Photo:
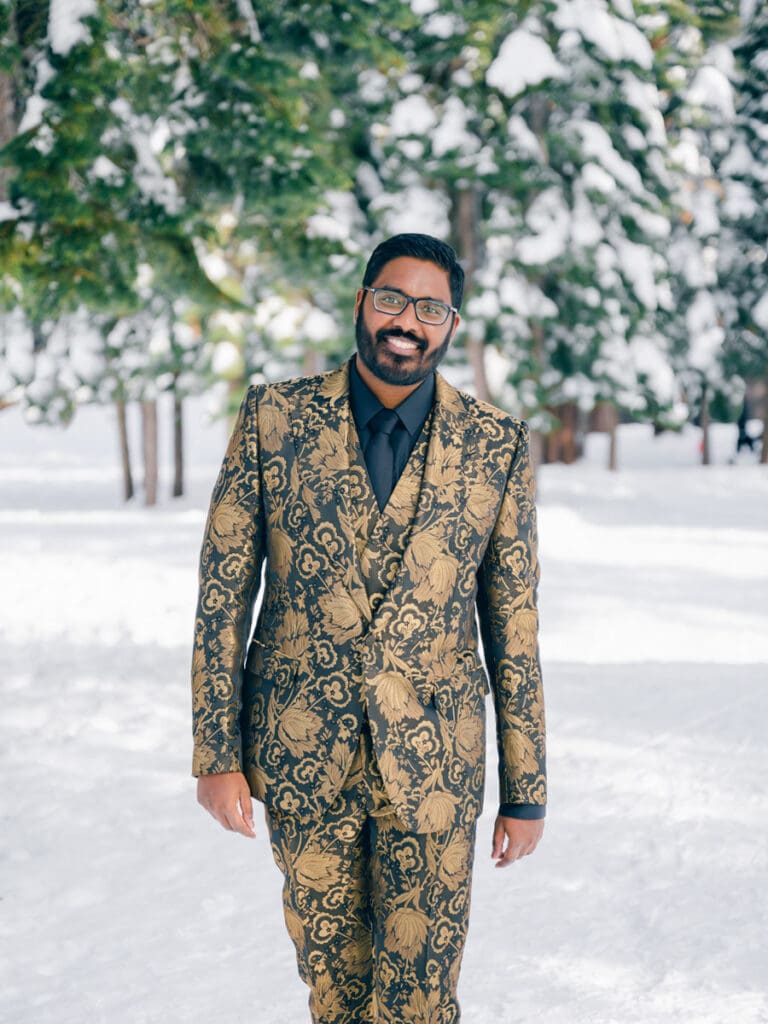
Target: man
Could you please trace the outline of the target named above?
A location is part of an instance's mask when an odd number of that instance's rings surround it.
[[[475,829],[484,783],[486,673],[478,656],[477,610],[496,713],[501,807],[495,823],[492,856],[500,867],[532,852],[542,835],[545,798],[543,701],[538,657],[536,595],[539,571],[527,425],[453,388],[435,371],[459,326],[464,274],[451,247],[427,235],[403,234],[381,243],[370,258],[355,304],[357,353],[346,365],[327,374],[248,388],[215,486],[202,547],[193,670],[197,798],[226,829],[254,836],[251,795],[264,802],[273,852],[284,877],[284,911],[315,1024],[449,1024],[460,1019],[455,988],[466,934]],[[243,668],[248,629],[265,562],[262,602]]]

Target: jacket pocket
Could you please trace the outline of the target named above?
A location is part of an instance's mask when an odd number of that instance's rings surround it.
[[[246,672],[256,677],[258,688],[273,686],[285,687],[291,683],[298,667],[299,660],[285,654],[277,648],[267,646],[253,639],[249,648],[244,668]]]

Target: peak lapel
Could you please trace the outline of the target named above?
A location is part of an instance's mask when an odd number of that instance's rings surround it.
[[[300,481],[296,482],[317,526],[316,536],[326,549],[332,566],[351,595],[364,620],[370,619],[370,610],[356,552],[353,521],[349,513],[349,437],[350,423],[348,363],[323,376],[318,386],[307,393],[291,412],[291,425]]]

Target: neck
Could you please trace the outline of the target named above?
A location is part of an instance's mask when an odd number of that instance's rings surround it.
[[[394,408],[398,405],[420,386],[421,381],[406,385],[392,385],[383,381],[370,371],[361,360],[359,353],[355,353],[356,368],[362,379],[385,408]]]

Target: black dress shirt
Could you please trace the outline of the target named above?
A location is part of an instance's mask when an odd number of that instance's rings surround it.
[[[396,407],[402,426],[393,432],[392,441],[394,456],[394,484],[398,480],[419,437],[433,404],[435,389],[435,375],[433,370],[416,389]],[[361,377],[357,369],[355,355],[349,363],[350,405],[364,457],[367,450],[371,432],[369,425],[371,420],[384,406]],[[521,803],[502,803],[499,810],[499,815],[521,819],[536,819],[545,817],[545,806]]]

